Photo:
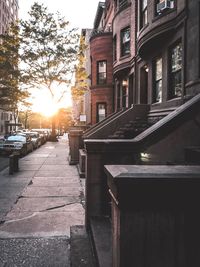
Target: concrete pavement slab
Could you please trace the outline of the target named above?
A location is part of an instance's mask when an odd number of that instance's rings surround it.
[[[29,213],[19,213],[17,218],[5,222],[4,224],[0,225],[0,238],[7,238],[28,237],[43,237],[70,236],[70,226],[75,225],[84,225],[84,217],[82,212],[75,212],[36,212],[31,214]]]
[[[45,165],[49,165],[53,164],[60,165],[68,165],[67,158],[68,157],[64,158],[46,158],[45,162],[44,160]]]
[[[31,267],[45,267],[43,266],[53,267],[57,266],[68,267],[70,266],[69,257],[69,250],[70,248],[68,239],[63,237],[59,237],[55,238],[39,238],[21,239],[23,238],[17,239],[0,239],[0,245],[1,249],[0,254],[0,266]]]
[[[43,187],[29,186],[23,191],[22,196],[30,198],[31,197],[59,197],[74,196],[78,196],[81,194],[82,190],[82,188],[80,187],[68,188],[70,187],[63,187],[57,186],[56,188],[54,187]]]
[[[47,165],[46,162],[41,166],[40,171],[52,171],[50,170],[56,171],[60,171],[60,170],[71,173],[75,173],[75,171],[76,171],[77,174],[77,170],[73,170],[75,169],[72,167],[70,169],[70,166],[67,166],[67,164],[61,166],[54,163],[50,164],[52,165]]]
[[[44,153],[44,150],[43,153],[39,154],[41,153],[33,153],[29,155],[26,157],[27,159],[38,158],[45,158],[49,156],[51,154],[49,153]]]
[[[32,182],[32,186],[38,186],[36,187],[40,186],[55,187],[59,185],[60,186],[72,188],[75,187],[80,187],[80,183],[78,183],[78,181],[74,179],[70,179],[70,182],[69,180],[65,178],[65,179],[56,178],[46,179],[34,178]]]
[[[25,164],[27,163],[24,164],[23,162],[19,164],[19,170],[22,171],[22,170],[25,171],[35,171],[40,169],[41,168],[41,164]]]
[[[80,203],[80,198],[78,197],[72,196],[69,196],[65,197],[49,197],[45,198],[45,197],[41,199],[42,198],[19,198],[17,202],[13,207],[12,211],[16,212],[14,213],[21,212],[30,212],[28,211],[34,212],[57,209],[57,208],[69,205],[76,204]],[[4,207],[4,203],[7,202],[3,200],[2,207]],[[0,202],[0,208],[1,206],[1,200]],[[8,205],[8,204],[9,203],[5,204]]]
[[[38,213],[39,211],[41,215],[44,212],[54,212],[55,214],[59,213],[68,212],[78,213],[83,216],[84,216],[84,211],[83,206],[79,203],[67,203],[69,204],[65,204],[56,206],[48,207],[44,207],[45,209],[41,209],[42,207],[37,207],[38,211],[30,211],[32,210],[27,211],[22,209],[23,210],[19,210],[17,206],[17,204],[6,216],[6,221],[23,219],[27,217],[31,217],[32,215]],[[26,200],[28,200],[27,198]]]
[[[48,184],[48,180],[49,182],[50,185],[51,183],[51,179],[53,184],[55,180],[55,183],[57,180],[57,186],[58,184],[63,185],[65,183],[79,183],[79,177],[78,175],[74,176],[75,175],[68,177],[41,177],[37,176],[39,177],[34,177],[33,182],[34,183],[40,183],[44,182],[44,184]]]
[[[62,168],[62,166],[59,171],[52,171],[54,170],[46,171],[40,171],[42,170],[37,171],[37,174],[36,172],[35,177],[64,177],[77,176],[78,178],[78,174],[77,171],[72,170],[68,171],[70,170],[66,171],[64,170],[63,172]]]
[[[35,164],[38,165],[36,164],[41,164],[45,162],[46,158],[47,157],[39,158],[34,158],[36,157],[28,158],[26,157],[22,159],[19,161],[19,167],[21,164],[25,164],[23,165],[28,164],[33,164],[31,165]]]

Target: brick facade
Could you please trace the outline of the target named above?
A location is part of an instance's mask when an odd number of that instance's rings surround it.
[[[113,69],[112,63],[113,59],[112,46],[112,32],[106,32],[104,33],[97,33],[95,36],[91,37],[90,43],[91,69],[91,95],[92,111],[91,109],[92,117],[92,124],[98,123],[97,112],[97,103],[101,103],[105,104],[106,108],[106,117],[113,112],[113,89],[112,84],[113,74],[112,67]],[[97,77],[97,62],[106,60],[107,64],[106,79],[106,84],[98,84]]]

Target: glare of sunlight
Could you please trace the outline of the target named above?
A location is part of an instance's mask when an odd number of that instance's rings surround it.
[[[50,117],[54,115],[59,109],[63,107],[65,108],[71,106],[71,96],[69,93],[63,98],[61,102],[57,103],[57,99],[54,99],[54,101],[49,93],[49,92],[42,90],[35,90],[33,94],[32,95],[32,101],[31,99],[32,105],[32,110],[35,112],[41,113],[43,115],[47,117]]]

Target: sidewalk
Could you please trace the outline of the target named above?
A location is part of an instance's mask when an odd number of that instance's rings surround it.
[[[68,155],[68,141],[66,137],[62,137],[59,141],[55,143],[49,142],[20,160],[19,165],[20,171],[11,175],[8,174],[8,168],[0,173],[0,217],[1,221],[0,228],[0,266],[24,266],[28,267],[33,266],[70,266],[70,246],[69,242],[70,232],[70,226],[75,225],[84,225],[84,186],[79,177],[76,166],[70,166],[67,159]]]

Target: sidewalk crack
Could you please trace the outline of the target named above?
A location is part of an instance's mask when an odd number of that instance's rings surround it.
[[[61,208],[66,206],[71,205],[78,203],[79,202],[72,202],[65,204],[56,206],[54,207],[49,208],[39,211],[42,212],[52,210]]]

